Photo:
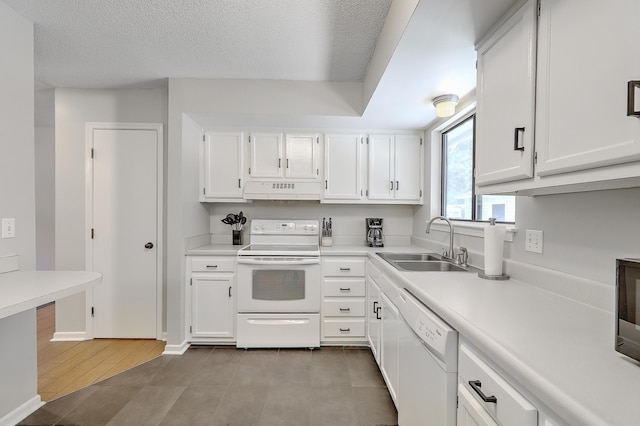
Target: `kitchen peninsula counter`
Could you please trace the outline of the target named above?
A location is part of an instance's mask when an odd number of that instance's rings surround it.
[[[2,349],[0,356],[0,426],[16,424],[43,404],[38,394],[37,357],[37,338],[36,307],[82,291],[99,284],[102,280],[102,274],[95,272],[69,271],[13,271],[0,274],[0,345]]]

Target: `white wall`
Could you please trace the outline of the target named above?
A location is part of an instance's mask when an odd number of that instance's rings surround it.
[[[85,169],[85,122],[134,122],[167,123],[167,92],[163,89],[122,89],[116,90],[94,89],[55,89],[55,176],[56,180],[55,201],[55,266],[57,270],[85,270],[85,264]],[[85,294],[81,293],[56,302],[56,333],[85,332]]]
[[[24,270],[35,270],[35,194],[34,159],[34,95],[33,24],[27,21],[0,1],[0,50],[2,57],[0,68],[0,216],[16,218],[16,238],[0,239],[0,256],[16,254],[20,256],[20,267]],[[0,352],[0,419],[37,395],[37,373],[35,327],[35,312],[31,310],[2,320],[0,327],[0,340],[4,343]],[[7,341],[11,342],[10,348],[4,345]]]

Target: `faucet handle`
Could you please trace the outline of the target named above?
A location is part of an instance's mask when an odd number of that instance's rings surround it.
[[[465,247],[461,247],[459,248],[460,252],[457,257],[457,263],[461,264],[465,267],[469,265],[467,265],[468,259],[468,252],[466,248]]]

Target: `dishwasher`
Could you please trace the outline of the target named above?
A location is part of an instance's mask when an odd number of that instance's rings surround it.
[[[400,426],[427,425],[456,425],[457,389],[457,367],[458,333],[405,289],[399,291],[399,310],[404,321],[399,321],[399,378],[398,401],[398,421]]]

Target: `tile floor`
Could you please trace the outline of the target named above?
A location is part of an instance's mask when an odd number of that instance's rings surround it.
[[[50,402],[22,421],[20,425],[293,425],[357,425],[370,426],[397,425],[397,412],[369,348],[344,347],[327,347],[317,350],[278,349],[266,350],[246,350],[227,347],[192,347],[182,356],[162,356],[139,366]]]

